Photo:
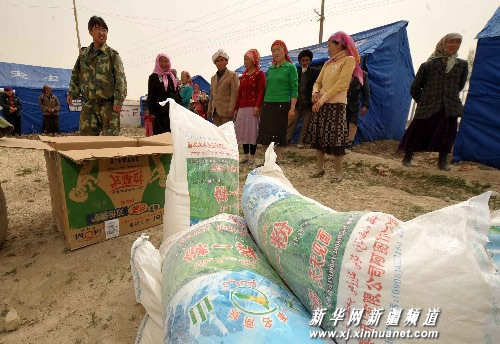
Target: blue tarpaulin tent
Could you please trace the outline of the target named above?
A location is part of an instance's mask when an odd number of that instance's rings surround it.
[[[194,84],[198,84],[200,86],[200,90],[203,91],[208,94],[210,93],[210,83],[205,80],[201,75],[194,75],[196,76],[192,77],[192,80]]]
[[[370,141],[385,139],[400,139],[404,132],[411,101],[410,88],[415,75],[412,62],[406,29],[408,21],[399,21],[394,23],[357,33],[352,35],[362,58],[362,68],[369,73],[369,82],[371,90],[371,106],[365,117],[360,116],[355,142]],[[311,50],[314,55],[311,66],[322,66],[328,59],[328,44],[323,43],[292,50],[289,54],[293,62],[298,62],[298,54],[305,49]],[[260,64],[262,70],[266,71],[271,64],[272,56],[261,57]],[[241,74],[245,69],[243,65],[235,71]]]
[[[68,69],[44,67],[11,63],[0,62],[0,87],[10,86],[14,89],[22,104],[21,129],[23,134],[38,133],[42,132],[42,112],[38,102],[43,86],[47,85],[51,86],[53,94],[57,96],[61,104],[61,109],[59,113],[59,127],[61,132],[73,132],[79,130],[79,111],[70,111],[66,101],[66,96],[72,71]]]
[[[479,162],[500,169],[500,6],[484,28],[476,37],[478,41],[470,83],[463,116],[453,151],[453,161],[457,162],[463,160]]]

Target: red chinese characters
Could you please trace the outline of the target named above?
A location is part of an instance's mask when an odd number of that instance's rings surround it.
[[[198,243],[198,244],[193,245],[185,250],[185,256],[184,254],[183,260],[185,260],[190,262],[197,257],[206,255],[210,252],[207,244]]]
[[[288,240],[289,237],[293,231],[293,227],[289,226],[287,221],[282,222],[275,222],[273,226],[273,231],[270,236],[270,241],[271,245],[278,249],[280,251],[287,248]]]
[[[237,310],[233,308],[229,313],[228,316],[230,319],[235,321],[239,318],[240,314],[240,311]]]
[[[111,186],[111,191],[113,192],[121,189],[135,187],[142,187],[143,183],[142,169],[136,169],[138,170],[125,171],[109,172],[109,176],[112,181]]]
[[[280,312],[278,312],[277,314],[278,320],[279,318],[282,322],[286,323],[288,320],[288,319],[284,313]]]
[[[309,302],[310,304],[311,310],[322,309],[322,301],[314,291],[310,289],[308,289]]]
[[[315,240],[312,245],[309,260],[309,269],[308,273],[311,280],[315,282],[322,289],[323,271],[323,267],[325,263],[326,256],[328,252],[328,246],[331,240],[331,235],[327,232],[320,228],[317,233]]]
[[[226,186],[215,186],[214,197],[216,198],[217,202],[217,203],[226,202],[228,201],[228,194]]]
[[[262,320],[265,328],[271,328],[272,326],[273,320],[271,318],[267,317],[263,317]]]
[[[249,328],[252,328],[253,330],[254,326],[254,319],[250,317],[245,316],[243,323],[243,327],[251,329]]]
[[[243,255],[247,257],[251,258],[255,260],[258,260],[257,254],[256,253],[251,247],[242,245],[241,243],[237,242],[236,245],[238,252]]]

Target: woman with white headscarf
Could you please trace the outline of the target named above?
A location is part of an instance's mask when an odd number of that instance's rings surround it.
[[[457,58],[457,53],[462,41],[462,36],[457,33],[450,33],[443,37],[438,43],[434,52],[425,63],[420,66],[411,88],[411,94],[417,105],[414,118],[403,137],[399,145],[399,150],[406,151],[402,162],[403,166],[411,166],[411,162],[414,152],[424,151],[429,152],[439,152],[438,168],[447,171],[451,169],[447,162],[447,157],[451,150],[454,143],[457,131],[457,119],[463,115],[463,106],[459,94],[465,85],[468,73],[468,65],[467,61]]]

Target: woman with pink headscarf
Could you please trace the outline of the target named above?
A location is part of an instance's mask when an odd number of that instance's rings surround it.
[[[253,165],[257,146],[256,142],[258,133],[260,114],[260,110],[264,97],[264,93],[266,82],[264,72],[260,70],[259,66],[260,54],[256,49],[249,49],[244,56],[244,64],[246,68],[241,77],[238,91],[238,95],[235,108],[235,115],[236,121],[235,125],[236,135],[238,143],[243,145],[244,156],[240,162]]]
[[[171,72],[171,63],[169,57],[165,54],[162,53],[157,56],[154,72],[149,76],[148,83],[148,91],[147,102],[149,113],[153,115],[154,119],[153,126],[153,134],[155,135],[167,132],[170,132],[169,105],[168,103],[163,106],[159,104],[168,98],[174,99],[177,103],[181,102],[178,90],[177,81],[175,77]]]
[[[272,64],[266,72],[266,86],[261,113],[257,143],[262,144],[265,151],[268,145],[273,141],[276,146],[276,153],[279,161],[283,148],[287,143],[286,137],[288,124],[289,121],[293,120],[298,93],[298,76],[297,69],[291,60],[288,54],[288,50],[284,42],[280,40],[276,40],[271,46],[272,58],[273,56]]]
[[[359,64],[360,60],[359,54],[351,37],[343,32],[337,32],[328,39],[328,51],[331,58],[325,63],[314,85],[312,97],[313,105],[309,131],[306,141],[310,142],[312,148],[316,149],[316,171],[309,177],[314,178],[322,177],[325,173],[324,160],[325,154],[333,155],[335,163],[335,174],[331,181],[335,183],[341,182],[343,175],[343,159],[347,142],[348,130],[346,116],[347,93],[352,77],[357,77],[360,83],[363,84],[363,74]]]

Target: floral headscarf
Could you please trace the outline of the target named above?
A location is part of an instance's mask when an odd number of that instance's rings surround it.
[[[259,70],[260,55],[257,49],[251,49],[247,51],[244,56],[248,56],[254,63],[257,71],[258,70]],[[248,69],[245,69],[244,74],[243,72],[242,77],[246,75],[248,71]]]

